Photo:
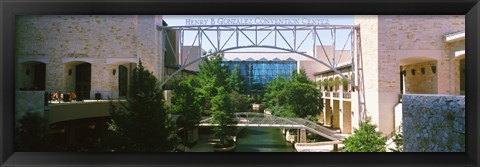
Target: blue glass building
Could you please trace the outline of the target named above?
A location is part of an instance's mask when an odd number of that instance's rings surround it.
[[[280,60],[279,58],[275,58],[272,60],[267,60],[266,58],[262,58],[258,60],[256,60],[249,58],[245,60],[241,60],[237,58],[231,60],[224,59],[223,64],[227,66],[230,73],[234,68],[238,67],[241,76],[243,76],[246,93],[254,95],[259,94],[263,94],[265,86],[272,80],[280,76],[287,80],[289,79],[292,72],[297,70],[297,61],[291,58],[284,60]]]

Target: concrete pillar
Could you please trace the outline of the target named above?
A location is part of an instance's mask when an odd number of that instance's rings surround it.
[[[164,93],[165,103],[166,107],[169,107],[171,105],[171,101],[172,93],[171,95],[172,91],[170,90],[165,90]]]
[[[307,143],[306,130],[304,129],[300,129],[300,132],[298,136],[300,137],[299,142],[300,143]]]

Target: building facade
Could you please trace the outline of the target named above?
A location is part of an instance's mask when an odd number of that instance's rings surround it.
[[[100,94],[103,99],[128,96],[128,87],[132,69],[140,62],[160,80],[178,69],[178,64],[187,64],[207,53],[200,46],[163,46],[162,33],[156,27],[165,24],[161,16],[103,16],[18,16],[16,22],[17,32],[16,55],[17,59],[16,82],[16,90],[40,90],[50,92],[77,92],[82,99],[94,99],[96,94]],[[326,52],[306,52],[324,62],[332,61],[343,77],[358,80],[353,76],[357,71],[357,63],[350,58],[359,54],[355,50],[360,49],[363,60],[363,80],[365,87],[365,101],[367,113],[383,134],[387,135],[401,125],[401,94],[437,94],[460,95],[465,94],[465,16],[392,16],[354,16],[355,25],[360,25],[360,40],[362,48],[355,48],[351,50],[336,50],[330,46],[323,46]],[[341,76],[325,66],[306,57],[293,53],[249,52],[251,53],[224,53],[224,63],[234,66],[241,65],[245,70],[244,74],[249,81],[251,87],[262,87],[276,76],[286,76],[294,70],[304,69],[311,80],[316,80],[323,95],[325,106],[319,113],[319,122],[348,134],[353,133],[353,128],[358,127],[359,119],[358,93],[351,83],[344,80]],[[182,73],[186,75],[194,74],[200,62],[195,62]],[[175,32],[168,32],[168,39],[175,42],[179,34]],[[325,53],[339,55],[329,61]],[[317,45],[315,50],[322,50]]]
[[[141,60],[143,65],[156,76],[161,78],[163,61],[162,52],[160,54],[161,36],[156,26],[162,24],[162,16],[103,16],[17,16],[17,43],[16,51],[17,63],[16,84],[17,89],[32,90],[43,90],[51,92],[67,92],[76,91],[82,99],[93,99],[95,93],[100,93],[103,99],[126,96],[131,71]]]

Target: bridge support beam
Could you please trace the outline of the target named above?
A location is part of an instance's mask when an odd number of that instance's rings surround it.
[[[299,136],[299,143],[306,143],[307,142],[306,129],[300,129],[299,132],[300,132],[298,136]]]

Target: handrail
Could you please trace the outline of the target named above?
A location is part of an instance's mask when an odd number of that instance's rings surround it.
[[[289,128],[293,128],[297,129],[299,128],[303,128],[311,132],[319,135],[334,141],[341,141],[344,137],[333,131],[308,120],[301,118],[285,118],[271,115],[267,115],[263,113],[245,112],[240,112],[235,114],[238,120],[247,118],[248,122],[240,121],[234,126],[251,126],[270,127]],[[212,117],[201,120],[199,126],[219,126],[213,124],[207,123]],[[245,115],[247,117],[241,117]]]

